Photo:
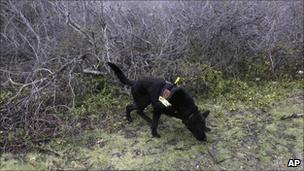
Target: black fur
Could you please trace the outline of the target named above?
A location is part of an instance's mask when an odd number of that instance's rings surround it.
[[[169,107],[166,107],[158,100],[161,93],[163,87],[166,83],[164,79],[151,78],[147,78],[135,81],[128,79],[119,68],[115,64],[108,62],[108,64],[122,83],[131,86],[131,92],[134,100],[132,104],[126,106],[126,117],[131,123],[132,119],[130,114],[132,110],[137,110],[137,113],[144,119],[151,124],[152,133],[153,137],[161,137],[157,132],[157,128],[159,119],[162,113],[181,119],[188,129],[191,131],[195,138],[201,141],[206,141],[206,136],[205,132],[210,131],[210,128],[206,128],[205,120],[209,113],[209,111],[205,111],[202,115],[198,110],[198,107],[196,106],[192,97],[182,88],[176,87],[169,101],[173,105]],[[153,115],[152,120],[144,113],[144,109],[152,103],[153,111]]]
[[[108,64],[114,72],[115,74],[123,84],[132,85],[134,84],[134,82],[126,78],[126,77],[123,73],[115,64],[108,62]]]

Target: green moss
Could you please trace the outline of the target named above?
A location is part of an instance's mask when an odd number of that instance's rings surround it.
[[[239,80],[227,80],[225,84],[225,89],[222,95],[217,97],[215,102],[216,103],[212,102],[213,105],[223,106],[226,110],[233,111],[239,111],[249,109],[257,109],[262,108],[264,109],[271,106],[275,102],[297,93],[301,93],[303,89],[302,88],[301,84],[304,84],[304,81],[284,82],[285,81],[279,82],[269,82],[259,83],[251,82],[247,83]],[[209,98],[205,103],[210,103]]]
[[[15,155],[8,153],[6,153],[2,155],[0,161],[0,169],[7,170],[44,170],[47,168],[47,164],[48,164],[45,157],[41,154],[37,153],[30,153],[24,156],[22,156],[16,157]]]
[[[5,102],[11,97],[12,97],[13,93],[10,91],[5,91],[1,90],[0,93],[0,104],[4,103]]]

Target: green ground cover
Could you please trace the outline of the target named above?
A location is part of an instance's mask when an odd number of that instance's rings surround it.
[[[87,129],[80,129],[79,134],[54,139],[47,143],[38,145],[40,150],[34,150],[27,153],[18,154],[6,153],[0,155],[0,170],[22,170],[71,169],[179,169],[213,169],[217,170],[222,169],[238,170],[243,169],[287,169],[287,163],[289,158],[298,158],[303,160],[303,137],[304,121],[302,117],[281,120],[282,117],[294,114],[303,114],[304,95],[303,90],[303,81],[251,83],[233,80],[235,84],[227,89],[222,95],[209,99],[201,97],[196,97],[196,102],[201,110],[207,109],[211,111],[207,123],[213,129],[208,135],[208,141],[203,143],[196,140],[185,127],[180,120],[162,115],[158,129],[162,138],[152,138],[148,124],[133,112],[134,121],[130,123],[126,122],[123,114],[125,105],[131,98],[127,96],[119,97],[117,96],[113,99],[108,97],[107,104],[102,100],[96,102],[96,99],[104,98],[103,94],[90,97],[85,103],[74,110],[72,114],[83,117],[89,117],[98,121],[99,126],[92,126]],[[101,113],[108,113],[99,119]],[[151,108],[146,112],[151,116]],[[98,110],[100,108],[109,110]]]

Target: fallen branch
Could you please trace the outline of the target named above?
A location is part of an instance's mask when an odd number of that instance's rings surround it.
[[[39,146],[35,146],[32,148],[36,148],[39,152],[47,154],[53,154],[57,157],[60,157],[61,155],[61,154],[55,151],[48,148],[44,148]]]
[[[295,118],[304,117],[304,113],[300,113],[296,114],[297,113],[293,113],[292,115],[287,116],[283,116],[279,119],[284,120]]]
[[[105,74],[99,71],[87,69],[84,69],[82,72],[86,74],[90,74],[100,76],[98,75],[102,76],[105,75]]]
[[[226,160],[226,159],[219,161],[217,160],[213,152],[208,148],[208,153],[210,156],[214,164],[218,167],[219,167],[220,170],[228,170],[220,164],[222,162]]]

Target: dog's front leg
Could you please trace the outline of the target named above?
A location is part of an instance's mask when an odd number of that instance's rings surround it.
[[[161,112],[159,110],[155,109],[154,108],[153,115],[151,128],[152,130],[152,136],[155,137],[160,138],[160,136],[157,132],[158,123],[160,118]]]

